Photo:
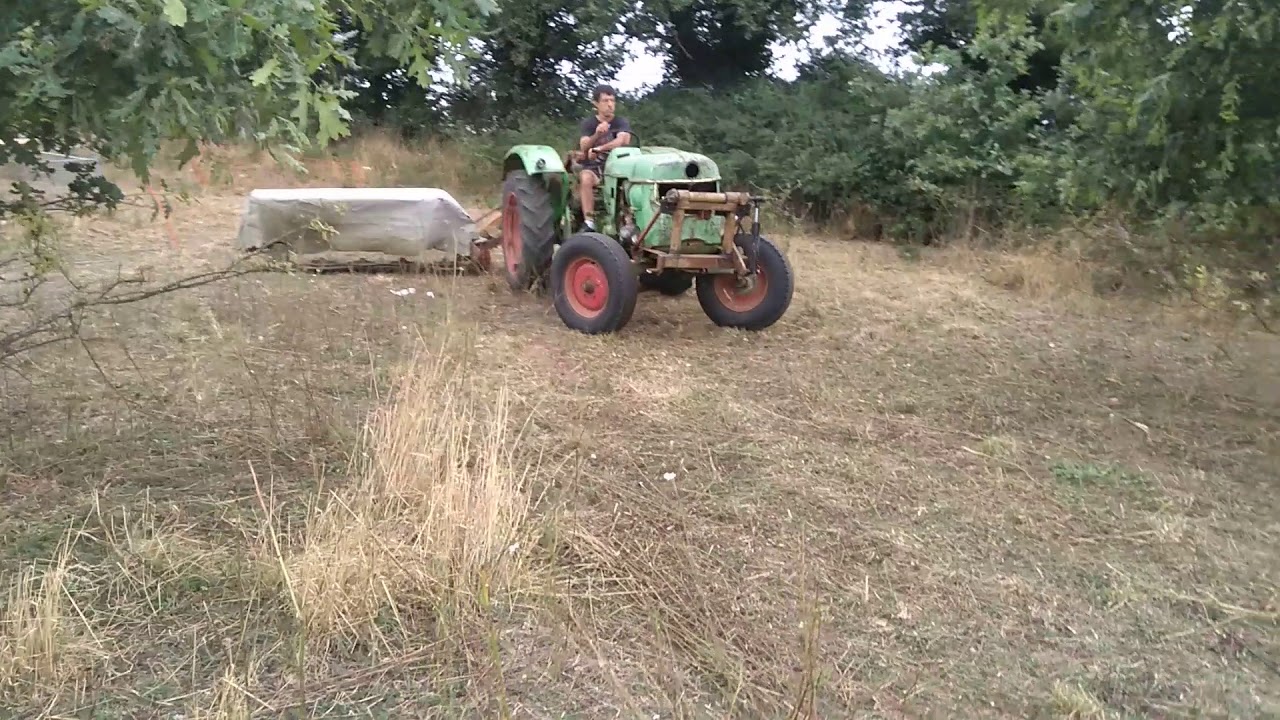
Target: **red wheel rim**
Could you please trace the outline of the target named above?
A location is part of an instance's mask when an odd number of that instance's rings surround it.
[[[607,303],[609,295],[608,281],[601,266],[591,258],[579,258],[570,262],[565,272],[564,290],[566,298],[574,312],[585,317],[593,317],[601,313]]]
[[[502,246],[505,265],[509,273],[515,274],[522,258],[522,240],[518,205],[515,193],[510,193],[506,197],[503,209],[502,222]]]
[[[764,300],[768,291],[768,280],[763,267],[758,266],[755,277],[748,276],[745,280],[745,285],[740,285],[737,276],[730,274],[717,275],[713,284],[715,296],[725,308],[733,312],[741,313],[750,311],[760,305]]]

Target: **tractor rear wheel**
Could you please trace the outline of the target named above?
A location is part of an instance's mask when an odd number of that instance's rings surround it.
[[[583,232],[570,236],[554,255],[550,275],[550,284],[555,309],[567,327],[588,334],[610,333],[622,329],[632,317],[639,289],[638,280],[629,256],[618,242],[601,233]]]
[[[512,291],[523,292],[542,285],[550,266],[556,238],[552,200],[547,188],[536,178],[530,176],[521,167],[508,172],[502,188],[502,243],[506,278]]]
[[[784,315],[793,299],[794,277],[789,262],[776,245],[766,238],[761,236],[757,253],[751,236],[744,233],[736,236],[735,241],[744,254],[749,268],[752,255],[756,255],[757,270],[755,275],[747,277],[741,284],[735,274],[708,274],[699,276],[696,285],[696,294],[703,311],[716,325],[756,331],[770,327]]]
[[[639,276],[640,285],[645,288],[655,290],[666,296],[680,296],[693,286],[693,276],[685,272],[674,270],[669,270],[658,273],[644,273]]]

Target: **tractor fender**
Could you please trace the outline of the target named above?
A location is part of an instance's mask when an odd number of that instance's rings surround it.
[[[513,169],[522,168],[531,176],[552,173],[562,174],[566,172],[563,161],[552,147],[545,145],[524,144],[513,146],[504,157],[503,172],[504,176]]]

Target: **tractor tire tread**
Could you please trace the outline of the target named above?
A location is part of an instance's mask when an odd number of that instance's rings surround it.
[[[520,213],[522,249],[522,264],[515,277],[507,276],[512,289],[518,292],[541,289],[545,284],[556,242],[556,233],[553,205],[549,191],[521,167],[508,172],[503,185],[503,198],[512,193],[516,195]]]

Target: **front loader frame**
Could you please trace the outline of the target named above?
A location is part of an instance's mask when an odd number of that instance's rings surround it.
[[[718,274],[732,273],[741,276],[754,273],[754,260],[748,264],[735,239],[741,232],[741,219],[750,214],[752,218],[751,239],[758,246],[760,235],[760,207],[765,198],[741,192],[702,192],[678,189],[671,189],[662,197],[660,213],[656,213],[634,243],[632,258],[643,263],[645,259],[652,259],[655,271],[676,270]],[[684,252],[681,237],[684,219],[691,214],[707,219],[716,214],[724,215],[723,233],[719,253]],[[645,240],[660,214],[672,215],[670,243],[664,248],[646,246]]]

